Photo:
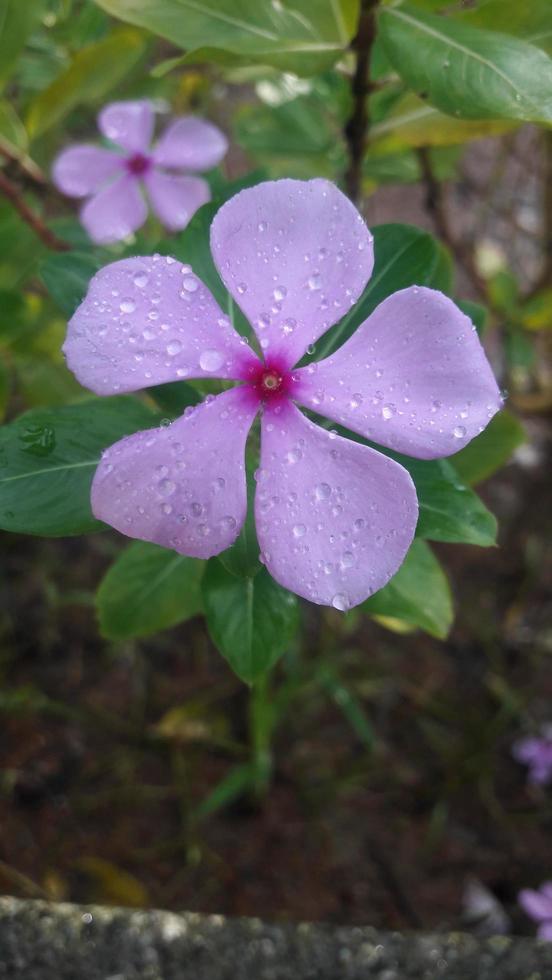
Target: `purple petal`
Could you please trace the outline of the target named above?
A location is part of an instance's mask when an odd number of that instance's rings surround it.
[[[253,326],[265,353],[279,358],[286,367],[292,367],[312,343],[348,311],[362,292],[371,273],[373,264],[372,237],[354,205],[330,182],[320,179],[302,181],[286,179],[249,188],[236,195],[217,212],[211,227],[211,247],[216,264],[226,286]]]
[[[69,367],[84,386],[101,395],[132,391],[169,381],[192,377],[242,378],[247,376],[247,369],[260,363],[223,314],[209,291],[189,268],[169,257],[155,255],[125,259],[107,265],[92,278],[86,297],[70,320],[64,349]]]
[[[518,902],[529,917],[538,922],[543,920],[552,919],[552,898],[542,895],[539,891],[528,889],[523,889],[518,895]]]
[[[332,356],[318,364],[313,374],[307,367],[299,370],[300,383],[295,390],[295,397],[303,404],[380,444],[415,457],[429,459],[447,456],[458,451],[483,429],[502,406],[502,399],[490,366],[471,322],[450,299],[439,292],[423,287],[409,287],[385,299],[348,341]]]
[[[512,756],[518,761],[524,763],[532,763],[540,754],[542,750],[542,740],[536,737],[528,737],[519,740],[514,743],[512,747]]]
[[[542,884],[540,890],[543,895],[552,902],[552,881],[549,881]]]
[[[259,405],[241,388],[235,388],[205,402],[169,426],[140,432],[121,440],[105,452],[94,477],[91,496],[93,511],[96,517],[128,536],[156,543],[193,557],[208,558],[228,548],[236,540],[245,519],[247,501],[244,456],[246,439]]]
[[[550,920],[540,925],[537,931],[537,937],[541,940],[548,941],[552,941],[552,916]]]
[[[211,199],[209,184],[201,178],[197,177],[165,174],[154,168],[144,179],[153,209],[162,223],[170,230],[175,231],[185,228],[198,208]]]
[[[223,132],[211,123],[195,117],[190,116],[177,119],[170,124],[160,138],[153,152],[154,161],[161,166],[192,171],[206,171],[214,167],[222,160],[228,149],[228,142]]]
[[[403,467],[376,451],[326,431],[306,419],[295,406],[288,402],[265,410],[262,422],[261,461],[255,504],[257,531],[263,558],[271,575],[286,588],[314,602],[344,610],[356,605],[386,584],[402,563],[413,538],[418,512],[416,493],[411,478]]]
[[[99,191],[84,205],[80,215],[81,221],[92,240],[100,244],[112,243],[126,238],[143,224],[147,216],[147,207],[138,183],[134,177],[125,175]]]
[[[138,100],[112,103],[104,107],[98,117],[98,125],[100,130],[105,137],[130,152],[146,151],[150,145],[153,133],[154,123],[154,116],[152,104],[147,100]]]
[[[71,197],[84,197],[94,192],[106,182],[121,174],[122,158],[114,152],[91,145],[84,144],[72,146],[60,153],[53,163],[52,174],[53,183],[63,193]]]

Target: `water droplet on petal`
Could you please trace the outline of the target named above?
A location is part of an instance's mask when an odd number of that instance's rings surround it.
[[[166,350],[168,355],[174,356],[181,352],[182,348],[182,345],[180,341],[176,339],[168,343]]]
[[[306,526],[303,524],[296,524],[292,529],[293,537],[300,538],[304,536],[306,532]]]
[[[186,292],[191,293],[195,292],[199,287],[199,282],[195,277],[191,276],[186,276],[182,282],[183,287]]]
[[[333,597],[331,601],[332,606],[336,609],[340,611],[346,611],[349,607],[349,601],[348,596],[344,593],[336,593]]]
[[[331,492],[331,488],[329,484],[325,483],[321,483],[316,486],[315,491],[315,495],[318,500],[325,500],[330,498]]]
[[[122,300],[120,304],[120,311],[123,313],[129,314],[134,312],[136,308],[135,302],[131,299],[127,298]]]
[[[466,436],[466,428],[463,426],[456,426],[453,431],[453,434],[454,438],[460,439]]]
[[[220,351],[213,349],[207,349],[201,353],[199,360],[199,365],[203,371],[212,372],[218,370],[224,362],[224,356]]]

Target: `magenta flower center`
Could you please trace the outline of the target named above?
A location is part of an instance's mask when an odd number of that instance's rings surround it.
[[[275,362],[270,361],[265,363],[259,364],[250,382],[260,400],[264,402],[281,398],[287,395],[290,383],[290,375],[288,369]]]
[[[138,177],[143,175],[151,168],[151,159],[143,153],[135,153],[125,161],[126,168],[130,174]]]

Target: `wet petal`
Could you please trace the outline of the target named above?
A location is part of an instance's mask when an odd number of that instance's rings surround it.
[[[422,287],[409,287],[385,299],[335,355],[317,364],[313,372],[306,367],[297,371],[298,381],[295,396],[300,403],[380,444],[415,457],[429,459],[447,456],[458,451],[483,429],[502,405],[502,399],[489,363],[471,322],[449,298],[436,291]]]
[[[403,467],[376,451],[328,432],[306,419],[295,406],[288,403],[276,409],[265,409],[262,422],[261,459],[255,506],[258,539],[268,571],[280,584],[313,602],[345,610],[356,605],[383,586],[400,566],[412,541],[418,514],[416,493],[410,477]]]
[[[101,269],[91,280],[87,295],[69,322],[64,349],[69,367],[84,386],[101,395],[132,391],[169,381],[202,377],[237,378],[246,377],[247,368],[259,362],[223,314],[209,291],[192,272],[190,266],[185,266],[170,257],[155,255],[120,260]]]
[[[214,167],[222,160],[228,149],[228,142],[223,132],[211,123],[195,117],[190,116],[177,119],[169,125],[154,148],[153,156],[156,163],[166,167],[194,171],[206,171]]]
[[[228,548],[236,540],[245,519],[247,501],[244,456],[246,439],[258,407],[242,388],[235,388],[206,401],[169,426],[136,433],[116,443],[105,452],[94,478],[91,498],[94,515],[127,536],[153,542],[192,557],[208,558]]]
[[[115,102],[104,107],[98,117],[98,125],[100,130],[105,137],[126,150],[132,152],[145,151],[150,147],[154,125],[154,116],[152,104],[147,100]]]
[[[198,208],[211,199],[209,184],[201,178],[196,177],[165,174],[154,168],[144,179],[153,209],[162,223],[170,230],[176,231],[185,228]]]
[[[138,183],[134,177],[124,175],[97,192],[84,206],[80,214],[81,221],[92,240],[100,244],[112,243],[123,239],[138,229],[147,218],[147,207]]]
[[[91,145],[83,144],[70,147],[62,152],[54,162],[52,170],[52,180],[56,187],[63,193],[71,197],[84,197],[94,192],[105,183],[121,174],[122,158],[116,152]]]
[[[518,896],[518,901],[520,905],[529,917],[538,922],[547,919],[552,919],[552,899],[543,895],[538,891],[529,889],[523,889]]]
[[[301,181],[288,179],[261,184],[238,193],[219,210],[211,226],[211,245],[214,258],[226,286],[253,326],[265,353],[280,358],[286,367],[293,366],[316,339],[345,314],[363,291],[373,266],[372,237],[354,205],[330,182],[320,179]]]

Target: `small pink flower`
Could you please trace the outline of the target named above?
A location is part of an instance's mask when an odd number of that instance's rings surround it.
[[[248,433],[257,414],[261,413],[261,448],[255,504],[257,534],[264,563],[276,582],[313,602],[347,610],[383,586],[399,568],[411,543],[419,514],[415,489],[408,471],[387,455],[314,424],[297,406],[302,406],[386,447],[427,460],[454,454],[483,429],[502,403],[499,390],[472,323],[446,295],[423,287],[406,288],[385,299],[332,356],[301,368],[295,367],[312,344],[349,311],[364,290],[373,268],[373,239],[355,206],[330,182],[319,180],[266,182],[237,194],[218,211],[210,228],[213,259],[228,291],[253,326],[261,354],[257,355],[238,334],[191,267],[161,255],[126,259],[107,266],[92,279],[87,296],[70,321],[64,349],[68,364],[83,385],[104,396],[186,378],[228,378],[242,383],[206,400],[171,425],[130,435],[105,451],[92,484],[92,509],[97,517],[127,535],[157,543],[192,557],[208,558],[233,545],[244,522],[247,503],[244,455]]]
[[[536,785],[546,785],[552,781],[552,724],[542,726],[540,735],[522,738],[513,744],[512,753],[516,760],[528,766],[528,781]]]
[[[539,924],[537,931],[538,938],[545,940],[552,941],[552,882],[544,882],[538,890],[526,889],[519,892],[518,899],[519,904],[530,918]]]
[[[54,162],[52,175],[55,185],[67,196],[88,199],[81,211],[80,218],[91,239],[102,244],[118,241],[137,230],[147,218],[147,206],[143,193],[144,189],[154,211],[165,227],[172,231],[183,229],[199,207],[210,199],[209,184],[203,179],[189,174],[210,169],[219,163],[227,151],[227,141],[223,133],[211,123],[191,116],[178,118],[169,125],[155,145],[151,147],[154,125],[154,111],[150,100],[111,103],[103,108],[98,117],[98,125],[102,134],[115,145],[111,149],[85,144],[76,145],[63,151]]]

